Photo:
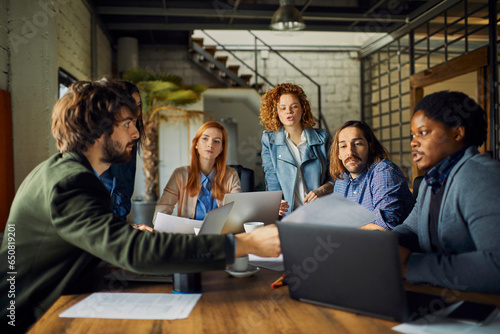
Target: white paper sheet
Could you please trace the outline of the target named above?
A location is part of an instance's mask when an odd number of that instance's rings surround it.
[[[203,221],[169,215],[159,212],[157,215],[154,227],[155,230],[162,232],[175,233],[190,234],[194,234],[194,227],[203,225]]]
[[[302,223],[310,223],[330,225],[350,227],[357,228],[368,223],[372,222],[378,218],[375,215],[360,205],[345,198],[338,194],[332,194],[320,198],[314,201],[301,206],[281,220],[285,222]]]
[[[401,333],[414,334],[482,334],[496,334],[500,333],[500,314],[495,320],[485,325],[480,326],[467,324],[449,319],[444,317],[434,317],[426,322],[426,318],[423,318],[414,322],[404,323],[394,327],[392,329]]]
[[[89,318],[112,319],[136,319],[159,320],[168,320],[183,319],[187,318],[198,301],[202,294],[191,294],[187,295],[160,293],[94,293],[58,315],[64,318]]]
[[[249,254],[249,263],[252,265],[276,271],[284,271],[284,267],[283,256],[281,255],[277,257],[261,257],[253,254]]]

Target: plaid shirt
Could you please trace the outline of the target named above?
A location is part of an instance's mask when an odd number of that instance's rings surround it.
[[[378,163],[374,163],[366,169],[354,179],[349,174],[342,174],[343,180],[335,180],[334,192],[339,194],[354,202],[358,203],[376,215],[377,219],[374,223],[386,229],[391,230],[397,225],[403,222],[411,211],[414,204],[413,196],[409,190],[407,182],[403,173],[394,163],[384,159]]]
[[[465,152],[465,148],[452,154],[445,158],[425,174],[424,178],[428,186],[432,188],[433,193],[436,194],[444,183],[451,170],[455,165],[463,156]]]

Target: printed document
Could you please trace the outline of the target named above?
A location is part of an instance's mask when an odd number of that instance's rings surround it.
[[[183,319],[187,318],[198,301],[202,294],[193,294],[185,295],[165,293],[94,293],[89,296],[58,315],[64,318],[90,318],[113,319],[135,319],[158,320],[168,320]]]
[[[351,201],[338,194],[332,194],[320,198],[314,201],[302,205],[286,217],[281,220],[285,222],[300,223],[308,223],[352,227],[356,228],[374,221],[378,218],[374,214],[357,203]]]
[[[203,221],[169,215],[159,212],[158,211],[155,224],[154,229],[161,232],[175,233],[190,234],[194,234],[194,227],[200,227],[203,223]]]

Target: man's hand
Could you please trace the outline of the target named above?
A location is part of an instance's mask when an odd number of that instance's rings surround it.
[[[240,233],[235,235],[236,241],[236,246],[235,257],[240,257],[249,254],[253,254],[264,257],[276,257],[280,255],[281,251],[278,230],[276,225],[269,225],[255,229],[252,233]]]
[[[406,272],[409,259],[410,254],[411,256],[411,251],[405,247],[399,246],[400,256],[402,271],[402,275],[405,279],[406,275]]]
[[[280,208],[279,211],[279,215],[282,216],[284,215],[284,212],[288,212],[289,206],[287,201],[281,200]]]
[[[307,194],[304,200],[304,203],[311,202],[315,200],[320,197],[322,197],[329,194],[333,192],[333,185],[329,182],[327,182],[327,183],[316,189],[312,191]]]
[[[132,224],[132,226],[135,230],[136,229],[143,231],[155,232],[155,230],[151,227],[145,224]]]

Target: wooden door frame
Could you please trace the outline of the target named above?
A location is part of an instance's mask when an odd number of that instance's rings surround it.
[[[13,145],[12,117],[11,114],[11,95],[8,91],[0,90],[0,124],[2,124],[2,131],[0,131],[0,232],[4,231],[13,199],[15,194],[14,181]]]
[[[484,152],[490,150],[491,145],[490,140],[489,104],[488,83],[488,47],[484,47],[435,67],[410,76],[410,113],[412,114],[419,101],[424,97],[424,87],[451,79],[472,72],[477,72],[477,93],[478,103],[487,113],[488,126],[487,139],[486,144],[481,147],[480,151]],[[418,170],[416,165],[412,160],[412,177],[414,178],[425,173]]]

